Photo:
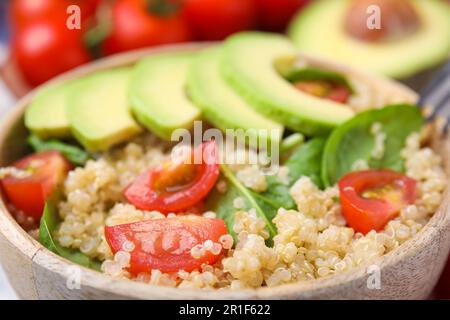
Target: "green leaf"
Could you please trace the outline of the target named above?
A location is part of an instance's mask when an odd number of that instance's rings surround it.
[[[293,70],[292,70],[286,75],[286,79],[291,82],[316,81],[328,81],[333,83],[342,85],[349,89],[351,93],[355,93],[352,87],[344,75],[334,71],[328,70],[309,67]]]
[[[53,202],[49,201],[46,204],[40,223],[39,236],[39,240],[41,244],[51,251],[60,256],[80,265],[99,271],[101,266],[101,262],[95,259],[93,259],[85,255],[78,250],[66,248],[61,246],[53,237],[53,235],[57,228],[60,222],[56,207]]]
[[[373,109],[360,113],[334,130],[326,143],[322,164],[322,178],[326,186],[334,185],[340,177],[351,171],[356,160],[363,160],[367,162],[370,168],[388,168],[399,172],[404,171],[404,162],[401,156],[401,150],[404,148],[407,137],[414,132],[419,132],[423,125],[424,121],[423,117],[420,111],[417,107],[410,105],[393,105],[378,109]],[[375,140],[374,136],[371,132],[372,125],[377,122],[383,127],[381,129],[386,135],[384,155],[381,159],[374,159],[372,156],[372,151],[375,145]]]
[[[322,187],[321,174],[321,161],[326,141],[326,138],[313,138],[303,145],[283,164],[289,168],[289,179],[290,177],[289,185],[291,186],[302,176],[308,176],[317,186]]]
[[[257,193],[247,189],[234,175],[226,166],[222,166],[222,174],[227,180],[228,184],[226,193],[221,193],[214,189],[207,198],[207,206],[213,211],[217,213],[219,218],[224,219],[230,232],[236,240],[236,235],[233,230],[235,212],[240,210],[234,208],[233,202],[238,197],[244,199],[245,205],[241,210],[249,210],[253,207],[259,216],[265,219],[267,225],[272,238],[275,234],[275,227],[272,222],[277,213],[279,208],[293,209],[297,206],[289,193],[290,187],[302,176],[308,176],[319,186],[321,186],[320,172],[321,168],[320,163],[325,142],[325,138],[316,138],[307,142],[296,149],[285,163],[289,170],[289,183],[286,185],[281,183],[276,176],[267,176],[268,187],[266,191],[262,193]]]
[[[302,176],[308,176],[318,187],[322,187],[321,174],[321,163],[322,155],[325,144],[325,138],[314,138],[302,145],[294,151],[284,164],[288,169],[288,183],[286,184],[282,183],[276,175],[271,176],[267,176],[268,187],[266,191],[260,194],[266,203],[271,203],[279,208],[294,209],[296,205],[289,192],[293,184]]]
[[[79,165],[80,166],[84,165],[89,158],[89,154],[85,151],[80,148],[70,144],[54,139],[45,141],[41,139],[35,135],[31,135],[28,139],[29,144],[36,152],[40,152],[44,151],[53,150],[61,152],[69,161],[75,165]]]
[[[223,176],[227,181],[227,189],[225,193],[222,193],[214,189],[207,198],[207,206],[219,216],[217,217],[224,220],[227,226],[229,233],[236,239],[237,234],[233,231],[233,227],[235,220],[235,213],[238,211],[243,210],[247,211],[251,209],[255,209],[258,216],[264,219],[270,235],[269,242],[276,233],[276,229],[271,220],[276,213],[275,208],[265,205],[255,196],[256,194],[247,189],[236,177],[230,169],[225,165],[221,165],[221,171]],[[244,199],[244,208],[240,209],[235,209],[233,202],[238,197]]]

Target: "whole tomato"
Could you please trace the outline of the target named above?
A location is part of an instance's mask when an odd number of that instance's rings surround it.
[[[103,44],[103,53],[110,54],[149,46],[188,41],[192,40],[191,31],[181,12],[177,9],[177,3],[172,1],[156,0],[149,1],[143,0],[117,0],[112,7],[111,26],[110,34],[108,35]]]
[[[63,22],[63,26],[58,20],[53,21],[43,21],[24,26],[20,31],[15,34],[12,41],[12,54],[24,77],[31,86],[36,86],[63,72],[67,71],[91,60],[88,50],[84,47],[81,30],[69,30]]]
[[[36,22],[60,20],[58,21],[62,22],[68,18],[67,9],[70,5],[78,5],[80,8],[82,22],[86,21],[94,15],[99,4],[100,4],[101,0],[12,0],[10,7],[10,20],[13,30],[19,30],[25,26],[29,25]]]
[[[185,0],[184,3],[186,15],[194,30],[200,39],[205,40],[221,40],[233,33],[244,30],[255,28],[257,24],[257,8],[255,0]]]
[[[300,9],[310,2],[310,0],[256,0],[258,5],[259,15],[259,20],[261,25],[263,29],[273,31],[283,31],[295,13]]]

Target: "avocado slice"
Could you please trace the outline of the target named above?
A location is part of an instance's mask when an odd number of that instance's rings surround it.
[[[129,94],[129,98],[132,106],[132,111],[138,121],[148,129],[163,139],[170,140],[172,132],[177,129],[182,128],[190,129],[196,119],[200,118],[201,114],[200,110],[191,102],[187,95],[186,88],[186,80],[189,67],[195,55],[192,53],[175,53],[173,54],[162,54],[149,57],[144,59],[137,64],[133,72]]]
[[[314,97],[298,90],[280,74],[275,66],[278,60],[294,57],[297,53],[295,47],[283,36],[274,34],[254,32],[243,32],[235,35],[227,39],[224,45],[224,51],[222,55],[221,64],[222,73],[232,86],[258,111],[296,131],[309,135],[324,134],[353,116],[354,112],[347,106],[327,100]]]
[[[343,25],[346,13],[352,2],[348,0],[319,0],[311,4],[296,17],[289,28],[289,36],[300,50],[313,55],[319,55],[359,67],[388,76],[400,79],[407,78],[419,72],[432,67],[447,59],[450,53],[450,6],[445,1],[435,0],[410,0],[421,20],[421,25],[418,31],[406,36],[402,40],[373,43],[356,40],[347,34]]]
[[[66,111],[67,97],[73,83],[69,82],[58,85],[52,85],[41,89],[26,110],[25,115],[25,126],[41,139],[54,138],[65,138],[71,136],[71,132],[69,122],[66,115]]]
[[[279,144],[283,133],[283,126],[276,122],[260,114],[256,111],[237,93],[229,85],[223,78],[220,73],[220,66],[221,48],[212,48],[204,51],[195,59],[188,73],[188,91],[191,98],[202,111],[203,117],[216,127],[224,131],[227,129],[256,129],[247,131],[251,135],[257,138],[266,138],[273,143]],[[264,134],[258,129],[266,129],[269,134]],[[271,130],[277,134],[271,137]]]
[[[97,151],[106,150],[116,144],[126,141],[131,137],[141,132],[141,129],[130,114],[130,106],[127,97],[127,90],[129,83],[131,72],[131,68],[119,68],[106,71],[98,72],[80,79],[75,83],[70,93],[67,108],[67,114],[72,132],[78,141],[89,151]]]

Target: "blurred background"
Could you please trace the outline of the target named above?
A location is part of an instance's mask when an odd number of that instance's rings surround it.
[[[355,65],[401,81],[420,92],[447,61],[450,54],[450,0],[0,0],[0,117],[14,105],[14,101],[35,87],[66,71],[103,57],[135,49],[179,42],[222,40],[233,33],[245,30],[257,30],[286,33],[301,50]],[[15,297],[0,269],[0,299]],[[381,19],[377,19],[376,12],[368,10],[371,5],[375,5],[380,9]]]

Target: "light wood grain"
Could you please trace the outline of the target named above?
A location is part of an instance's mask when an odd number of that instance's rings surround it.
[[[421,299],[427,297],[434,286],[443,267],[450,245],[450,195],[448,189],[444,201],[430,221],[417,236],[374,262],[381,268],[381,290],[370,290],[367,286],[367,266],[357,267],[345,273],[313,281],[290,284],[272,288],[233,291],[229,290],[213,291],[182,289],[159,287],[123,280],[116,280],[97,272],[79,266],[81,289],[69,289],[67,282],[75,265],[47,250],[21,229],[8,212],[3,201],[0,201],[0,259],[11,282],[20,297],[28,299],[227,299],[401,299]],[[26,149],[25,143],[26,131],[23,125],[23,112],[37,91],[33,91],[21,100],[0,126],[0,166],[7,164],[23,155]],[[157,52],[194,51],[211,44],[191,44],[143,50],[111,57],[88,66],[79,68],[53,80],[56,83],[81,76],[95,71],[132,64],[143,57]],[[418,98],[414,93],[402,86],[379,78],[371,78],[375,85],[398,91],[400,95],[405,95],[414,101]],[[449,139],[434,137],[434,146],[444,157],[448,170]],[[350,72],[357,72],[346,68]]]

